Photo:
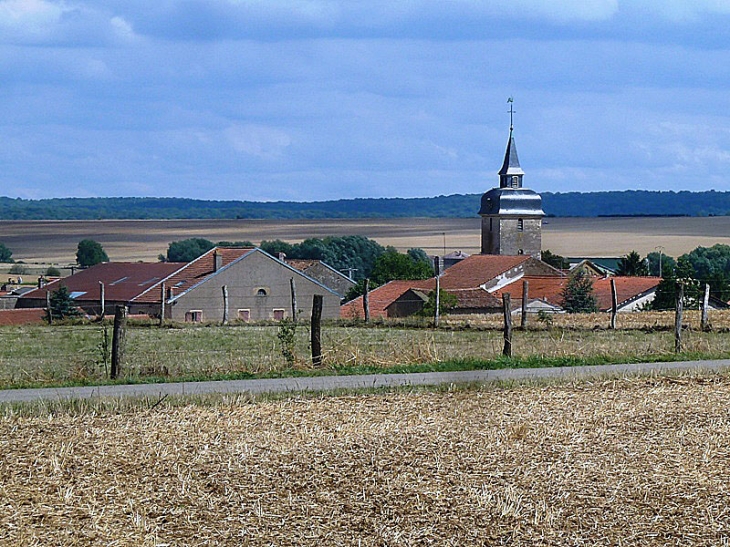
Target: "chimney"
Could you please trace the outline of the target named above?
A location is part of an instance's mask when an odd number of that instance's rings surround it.
[[[223,259],[221,255],[217,249],[214,253],[214,272],[218,271],[222,268],[223,264]]]
[[[172,299],[174,296],[174,287],[169,287],[168,290],[168,300]]]

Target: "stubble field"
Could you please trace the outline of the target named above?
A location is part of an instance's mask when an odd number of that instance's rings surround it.
[[[526,545],[727,546],[730,520],[727,500],[730,481],[730,380],[727,376],[683,377],[664,379],[623,379],[573,384],[305,398],[252,403],[242,399],[223,399],[208,406],[171,406],[168,401],[153,409],[49,412],[26,418],[7,412],[0,420],[0,540],[3,545],[112,545],[129,546],[210,545],[301,546]]]
[[[165,254],[169,242],[199,236],[214,241],[249,240],[257,244],[262,240],[281,239],[295,243],[309,237],[361,235],[374,239],[385,245],[392,245],[403,251],[413,247],[420,247],[432,254],[461,250],[470,253],[480,252],[480,218],[440,219],[413,218],[409,219],[267,220],[117,221],[0,221],[0,241],[12,250],[14,259],[32,263],[70,264],[75,260],[76,246],[81,239],[90,238],[100,241],[113,261],[155,261],[159,254]],[[661,246],[664,253],[677,257],[699,246],[711,246],[717,243],[730,244],[730,217],[689,217],[661,218],[545,218],[542,247],[565,256],[622,256],[635,249],[643,256]]]

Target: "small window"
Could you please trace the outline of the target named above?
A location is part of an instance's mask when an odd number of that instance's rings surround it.
[[[523,249],[519,249],[518,251],[518,255],[524,255],[524,251]]]
[[[185,322],[199,323],[203,321],[203,314],[202,310],[192,310],[185,313]]]
[[[519,186],[519,176],[515,175],[516,176],[512,176],[512,183],[511,181],[512,188],[518,188]]]
[[[263,296],[261,297],[267,296],[268,293],[267,292],[265,288],[259,288],[256,293],[257,296]]]
[[[285,315],[285,310],[283,309],[274,309],[273,312],[273,319],[279,321],[283,320]]]
[[[246,322],[250,321],[250,310],[248,309],[239,309],[238,312],[238,319],[242,321]]]
[[[489,229],[491,232],[493,229],[493,220],[494,219],[490,218],[490,222]]]
[[[517,230],[521,232],[522,231],[524,230],[524,223],[523,219],[518,219],[517,222]]]

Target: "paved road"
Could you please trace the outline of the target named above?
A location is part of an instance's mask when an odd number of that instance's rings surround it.
[[[272,379],[150,384],[8,390],[0,391],[0,403],[46,400],[76,399],[106,397],[184,395],[218,393],[248,393],[255,394],[268,393],[325,391],[337,389],[350,389],[407,386],[454,384],[549,378],[583,378],[658,373],[663,371],[706,370],[716,371],[730,369],[730,360],[715,360],[660,363],[624,364],[595,366],[448,372],[401,374],[385,374]]]

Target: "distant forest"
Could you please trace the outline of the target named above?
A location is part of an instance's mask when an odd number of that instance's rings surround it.
[[[476,217],[480,204],[480,194],[457,194],[427,198],[374,198],[311,202],[287,202],[215,201],[175,198],[62,198],[31,200],[0,197],[0,220],[85,220],[108,219],[286,219],[349,218],[443,217]],[[586,193],[543,193],[543,208],[547,215],[559,217],[636,216],[719,216],[730,215],[730,192],[707,191],[703,192],[613,191]]]

